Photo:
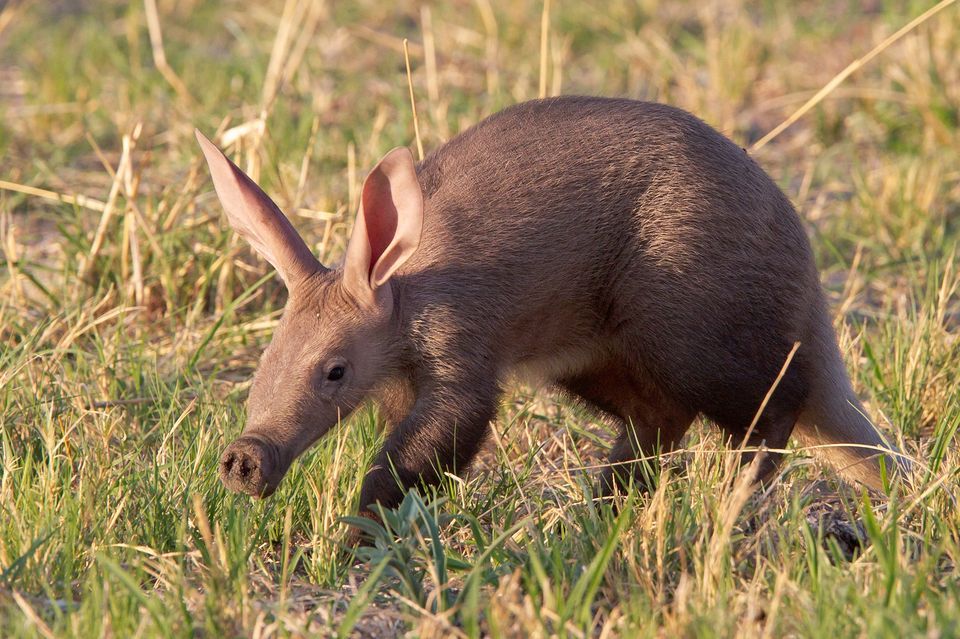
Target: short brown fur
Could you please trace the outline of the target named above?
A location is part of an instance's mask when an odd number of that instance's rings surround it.
[[[264,356],[250,392],[248,428],[225,452],[220,470],[227,486],[255,495],[271,494],[294,458],[368,397],[381,403],[392,429],[362,487],[361,512],[376,503],[395,507],[408,487],[466,468],[486,437],[507,375],[533,375],[612,417],[622,428],[610,459],[615,464],[677,445],[698,413],[708,416],[739,443],[796,341],[802,344],[760,417],[749,443],[782,449],[796,426],[805,443],[852,444],[833,453],[850,478],[880,488],[876,448],[895,452],[872,427],[851,388],[837,345],[804,228],[787,198],[743,150],[690,114],[664,105],[617,99],[568,97],[521,103],[489,118],[438,148],[416,167],[407,151],[392,151],[365,182],[363,204],[342,270],[309,263],[282,220],[258,232],[256,218],[283,214],[206,141],[204,148],[231,222],[275,264],[291,290],[287,309]],[[609,472],[602,478],[608,491],[627,475]],[[778,455],[772,455],[762,474],[772,472]]]

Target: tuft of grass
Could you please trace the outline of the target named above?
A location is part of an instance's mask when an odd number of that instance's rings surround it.
[[[469,2],[416,7],[378,2],[149,0],[10,2],[0,6],[0,622],[4,636],[531,636],[954,636],[960,633],[958,454],[955,436],[960,425],[960,304],[957,256],[960,237],[960,10],[949,6],[893,42],[886,40],[932,4],[780,3],[554,2]],[[364,171],[391,146],[414,143],[411,86],[423,145],[429,150],[489,113],[544,92],[619,95],[664,101],[690,110],[748,148],[794,201],[811,235],[848,364],[872,417],[918,461],[918,475],[883,501],[871,501],[792,449],[776,484],[757,494],[737,482],[730,447],[705,423],[652,474],[653,491],[604,504],[594,499],[592,484],[609,448],[610,432],[596,417],[534,388],[512,388],[474,471],[428,494],[411,493],[371,531],[376,545],[356,552],[343,546],[362,476],[380,440],[376,411],[365,408],[298,460],[274,497],[264,503],[224,492],[216,477],[218,453],[243,427],[245,389],[286,299],[281,283],[227,228],[193,140],[193,127],[218,135],[228,153],[276,198],[323,261],[336,261],[344,250]],[[878,55],[816,101],[804,116],[761,147],[758,141],[879,44]]]

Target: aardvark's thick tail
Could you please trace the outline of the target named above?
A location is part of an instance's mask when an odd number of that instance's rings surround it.
[[[813,362],[817,371],[813,378],[810,396],[796,426],[795,435],[802,445],[815,447],[814,452],[839,470],[844,477],[875,489],[882,489],[880,465],[884,464],[888,474],[909,472],[911,466],[894,444],[882,436],[870,421],[852,389],[831,327],[825,326],[813,334],[809,342]]]

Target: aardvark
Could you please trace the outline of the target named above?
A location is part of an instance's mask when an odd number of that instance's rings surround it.
[[[892,470],[895,462],[877,449],[894,453],[866,418],[845,371],[805,232],[789,200],[745,151],[690,114],[669,106],[619,99],[568,97],[527,102],[504,110],[445,143],[418,164],[404,147],[390,151],[367,176],[342,268],[322,266],[276,205],[208,140],[197,133],[230,225],[276,268],[290,292],[286,308],[252,383],[246,429],[223,453],[219,472],[226,487],[259,497],[272,494],[293,460],[369,397],[378,402],[391,430],[362,486],[360,511],[368,517],[371,505],[397,506],[406,488],[464,470],[485,439],[507,376],[519,374],[550,384],[617,422],[620,430],[601,483],[608,492],[630,476],[632,459],[676,446],[698,413],[717,423],[736,444],[742,440],[796,341],[801,344],[748,438],[748,445],[782,449],[793,432],[806,443],[840,445],[826,450],[848,478],[879,488],[879,458]],[[774,470],[780,455],[770,451],[758,468],[759,480]]]

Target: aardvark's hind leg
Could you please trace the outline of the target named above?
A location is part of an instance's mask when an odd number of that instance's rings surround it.
[[[778,468],[784,454],[778,451],[786,447],[798,418],[798,411],[774,405],[767,405],[752,432],[748,434],[749,424],[733,426],[725,423],[720,424],[731,441],[732,446],[737,447],[741,445],[746,437],[745,448],[752,449],[744,452],[741,458],[741,466],[745,467],[752,463],[757,454],[763,454],[754,475],[754,480],[758,482],[766,482],[772,479]]]
[[[621,430],[610,453],[609,464],[601,474],[601,491],[605,496],[626,489],[632,481],[647,488],[643,477],[641,462],[656,467],[659,463],[653,458],[657,453],[671,450],[678,445],[697,414],[695,410],[688,409],[667,398],[659,389],[635,376],[626,366],[610,363],[588,372],[559,380],[558,385],[565,391],[585,402],[589,407],[613,417]]]

